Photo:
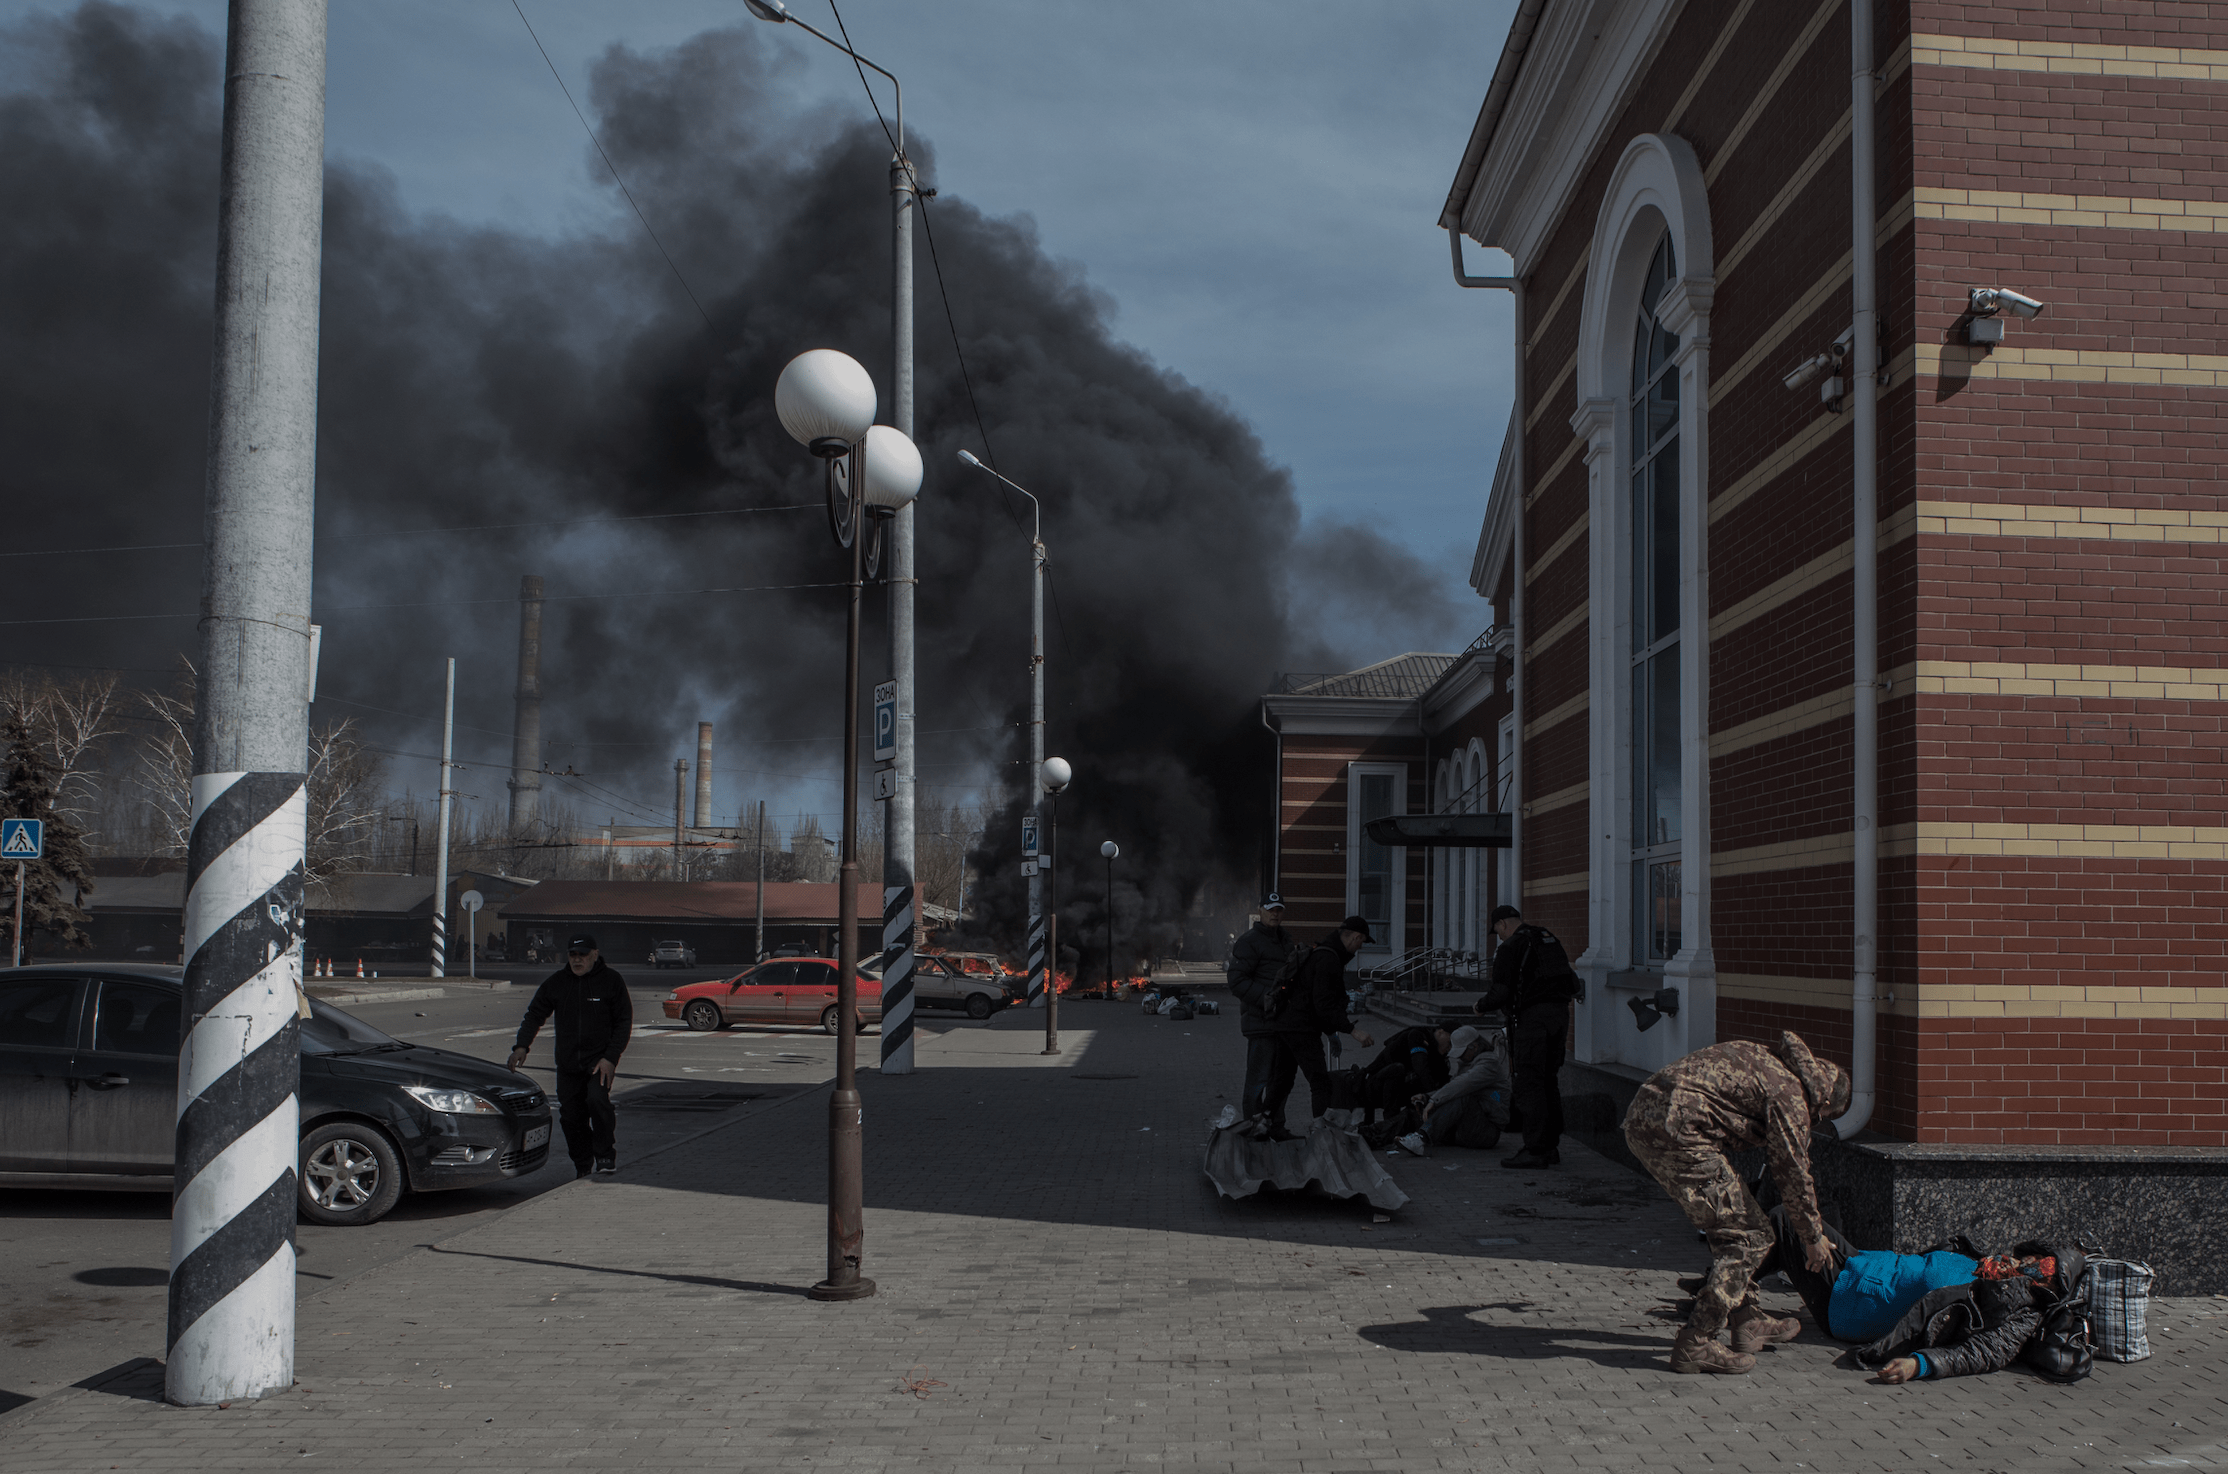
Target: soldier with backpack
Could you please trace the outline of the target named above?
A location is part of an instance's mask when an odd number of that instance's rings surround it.
[[[1559,1079],[1568,1025],[1568,1006],[1579,992],[1579,982],[1562,942],[1545,928],[1524,923],[1517,907],[1502,904],[1491,913],[1491,924],[1500,942],[1493,955],[1489,988],[1475,1003],[1477,1013],[1508,1012],[1512,1104],[1521,1121],[1525,1142],[1523,1149],[1501,1163],[1507,1169],[1536,1169],[1557,1166],[1563,1123]]]
[[[1291,1139],[1282,1126],[1284,1107],[1299,1074],[1305,1073],[1310,1087],[1312,1116],[1319,1118],[1332,1108],[1332,1081],[1324,1055],[1323,1038],[1336,1034],[1350,1035],[1358,1044],[1369,1046],[1376,1041],[1347,1015],[1346,964],[1371,939],[1367,919],[1353,914],[1315,945],[1289,956],[1263,1009],[1271,1030],[1270,1077],[1263,1103],[1272,1139]]]
[[[1250,1120],[1264,1115],[1267,1090],[1278,1049],[1274,1042],[1275,1029],[1264,1010],[1276,988],[1278,978],[1295,952],[1295,943],[1283,926],[1284,905],[1279,894],[1271,891],[1262,902],[1257,923],[1234,941],[1226,970],[1229,989],[1240,1005],[1240,1032],[1246,1047],[1245,1074],[1241,1100],[1241,1115]],[[1282,1116],[1261,1123],[1274,1134],[1283,1131]]]

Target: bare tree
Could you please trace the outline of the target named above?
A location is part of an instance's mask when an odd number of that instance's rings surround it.
[[[106,671],[65,681],[48,674],[16,670],[0,673],[0,719],[20,718],[36,748],[52,762],[60,779],[51,812],[69,821],[90,840],[94,835],[93,826],[106,803],[103,762],[110,739],[123,735],[124,700],[120,697],[118,675]]]
[[[307,876],[318,881],[369,868],[377,846],[376,828],[384,803],[383,783],[385,763],[361,745],[351,718],[311,734],[307,756]]]
[[[131,696],[146,729],[139,740],[132,779],[145,801],[141,821],[148,847],[162,854],[183,857],[187,851],[192,822],[193,732],[197,674],[190,662],[180,658],[181,671],[170,692],[136,691]]]

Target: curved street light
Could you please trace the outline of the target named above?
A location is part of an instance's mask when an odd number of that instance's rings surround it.
[[[1113,996],[1115,983],[1114,960],[1114,911],[1112,890],[1113,886],[1113,862],[1120,854],[1119,846],[1113,841],[1109,840],[1102,843],[1099,851],[1106,862],[1106,977],[1105,984],[1109,998]]]
[[[776,411],[785,430],[822,461],[831,534],[850,557],[843,728],[843,808],[838,907],[837,1081],[829,1103],[830,1186],[827,1278],[808,1292],[816,1301],[854,1300],[874,1294],[874,1281],[863,1277],[863,1131],[861,1101],[857,1088],[857,782],[861,586],[866,542],[860,523],[862,515],[891,513],[913,501],[921,484],[922,462],[910,439],[892,428],[873,424],[877,403],[871,379],[856,361],[835,350],[815,349],[800,355],[784,368],[775,390]]]

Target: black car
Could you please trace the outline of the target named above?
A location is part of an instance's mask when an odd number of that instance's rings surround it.
[[[174,966],[86,964],[27,967],[0,973],[0,1186],[171,1188],[184,970]],[[402,1042],[338,1008],[314,998],[301,1028],[299,1209],[303,1218],[324,1224],[365,1225],[389,1213],[404,1190],[433,1191],[474,1186],[535,1172],[547,1161],[552,1125],[549,1100],[532,1082],[479,1058]]]

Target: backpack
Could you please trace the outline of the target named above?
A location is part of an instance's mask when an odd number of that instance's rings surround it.
[[[1566,1002],[1576,999],[1582,991],[1582,985],[1564,945],[1551,931],[1535,924],[1526,924],[1530,933],[1529,948],[1524,960],[1524,976],[1519,979],[1517,998],[1522,1001],[1529,991],[1534,1002]]]
[[[1300,973],[1306,961],[1315,949],[1315,944],[1300,943],[1293,948],[1282,963],[1268,995],[1260,1005],[1262,1016],[1273,1021],[1278,1017],[1297,993]]]
[[[2042,1327],[2021,1351],[2019,1360],[2043,1379],[2065,1384],[2087,1378],[2093,1370],[2086,1278],[2087,1258],[2077,1247],[2026,1242],[2014,1247],[2016,1255],[2050,1255],[2056,1259],[2056,1273],[2033,1292],[2042,1317]]]

